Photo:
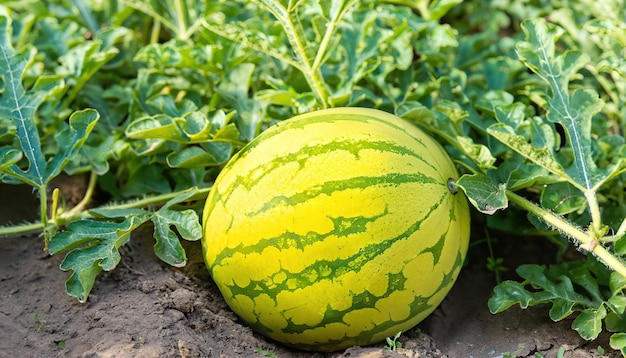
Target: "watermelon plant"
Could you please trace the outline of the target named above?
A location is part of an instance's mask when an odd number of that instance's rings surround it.
[[[40,200],[39,222],[13,224],[0,228],[0,236],[41,231],[45,248],[52,254],[66,254],[60,269],[72,272],[65,286],[68,293],[84,303],[101,271],[114,269],[120,258],[119,249],[143,223],[153,223],[156,255],[171,265],[184,266],[187,257],[179,241],[201,239],[200,211],[223,167],[254,138],[291,117],[328,108],[353,107],[375,108],[410,121],[441,143],[462,175],[452,186],[464,193],[474,208],[472,222],[494,238],[544,236],[564,251],[571,246],[582,252],[575,261],[565,261],[560,254],[550,266],[522,265],[516,269],[520,281],[505,281],[496,286],[488,308],[495,313],[513,306],[549,305],[553,321],[574,315],[572,326],[583,338],[594,339],[603,329],[612,332],[611,347],[626,353],[625,287],[626,209],[624,194],[626,96],[624,54],[626,28],[623,2],[562,1],[558,2],[479,1],[291,0],[210,1],[164,0],[106,2],[96,1],[57,0],[42,2],[3,2],[0,6],[0,182],[7,184],[30,185]],[[88,183],[83,200],[73,207],[66,204],[54,181],[62,173],[85,177]]]

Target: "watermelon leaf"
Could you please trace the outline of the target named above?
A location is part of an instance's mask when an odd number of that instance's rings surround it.
[[[202,24],[208,5],[203,2],[198,2],[190,0],[175,1],[171,0],[152,0],[148,1],[132,0],[127,0],[125,4],[154,18],[160,23],[178,39],[185,41],[191,37]]]
[[[587,340],[595,340],[602,331],[602,323],[607,314],[607,309],[603,306],[601,306],[597,309],[593,309],[589,308],[581,311],[572,324],[572,328],[578,332],[581,337]]]
[[[520,308],[525,309],[530,306],[534,299],[533,293],[525,289],[525,283],[515,282],[517,281],[506,280],[497,285],[494,289],[494,295],[488,300],[488,306],[491,313],[500,313],[517,304],[519,304]]]
[[[474,207],[483,213],[491,215],[497,211],[508,207],[508,201],[506,197],[506,185],[494,183],[490,178],[482,174],[465,174],[455,184],[463,190]]]
[[[170,96],[159,96],[147,102],[147,103],[159,111],[158,114],[139,118],[134,121],[126,128],[125,133],[129,138],[140,139],[160,139],[184,143],[199,143],[204,142],[210,139],[212,126],[206,114],[198,110],[197,106],[191,100],[186,100],[180,101],[178,105],[174,103],[174,99]]]
[[[49,250],[51,255],[68,252],[60,267],[64,271],[72,270],[73,272],[66,282],[67,293],[84,303],[94,285],[96,276],[102,271],[110,271],[118,264],[121,257],[118,249],[129,241],[131,233],[142,224],[152,220],[154,227],[154,252],[161,260],[175,267],[180,267],[186,265],[186,255],[178,237],[191,241],[200,240],[202,233],[197,214],[192,208],[180,211],[173,208],[179,204],[188,202],[198,195],[199,191],[195,188],[183,192],[169,200],[158,210],[154,212],[134,207],[123,208],[118,206],[100,208],[89,210],[100,220],[88,219],[76,221],[69,224],[67,230],[57,233],[50,242]]]
[[[0,148],[0,172],[7,168],[8,168],[18,162],[22,157],[22,152],[14,148],[10,147]]]
[[[94,284],[96,276],[103,270],[109,271],[116,267],[120,260],[119,248],[128,242],[130,238],[130,233],[145,221],[145,217],[131,216],[121,222],[104,222],[89,220],[76,221],[70,224],[67,231],[59,232],[50,242],[49,250],[52,255],[63,252],[69,251],[65,258],[60,265],[61,270],[65,271],[72,270],[73,272],[66,282],[66,289],[68,294],[76,298],[81,302],[85,302]]]
[[[48,177],[46,169],[46,161],[41,148],[41,141],[35,121],[35,111],[50,93],[56,91],[60,85],[59,83],[51,83],[43,87],[37,86],[27,91],[23,86],[22,78],[28,64],[34,60],[34,53],[19,54],[14,51],[11,42],[11,21],[9,16],[0,16],[0,68],[5,90],[0,97],[0,116],[10,119],[15,127],[17,135],[22,152],[29,163],[28,168],[24,170],[15,164],[4,170],[10,176],[40,189],[46,184]]]
[[[621,293],[615,296],[607,289],[609,285],[614,285],[615,279],[604,274],[603,266],[592,256],[588,255],[587,260],[561,263],[549,266],[531,265],[523,265],[517,268],[516,272],[523,278],[523,282],[505,281],[497,285],[494,289],[494,294],[489,300],[488,305],[491,312],[496,313],[503,311],[516,304],[523,308],[551,303],[550,316],[553,321],[560,321],[575,312],[579,312],[572,323],[572,328],[577,331],[582,338],[589,340],[595,340],[602,330],[603,321],[606,321],[607,329],[618,330],[625,325],[622,319],[626,304]],[[616,346],[620,336],[615,336]]]
[[[516,133],[515,129],[503,123],[499,123],[491,126],[487,130],[490,135],[506,145],[529,160],[546,169],[551,173],[559,177],[567,177],[566,172],[555,157],[552,150],[546,146],[536,147],[523,136]],[[504,113],[504,110],[495,112],[498,113]]]
[[[218,166],[226,163],[231,156],[233,149],[232,143],[212,141],[214,142],[205,142],[200,146],[188,147],[178,152],[173,152],[168,155],[166,159],[169,166],[173,168],[191,168],[203,166]]]
[[[186,254],[179,241],[179,236],[188,241],[198,241],[202,236],[202,230],[197,213],[191,209],[180,211],[172,210],[171,207],[177,204],[185,202],[198,193],[196,189],[184,192],[166,203],[163,207],[156,211],[151,219],[154,224],[154,237],[156,241],[154,248],[155,254],[163,261],[173,266],[178,267],[186,266]]]
[[[91,108],[86,110],[74,112],[69,119],[69,124],[65,130],[59,132],[54,136],[59,145],[59,150],[48,164],[47,170],[47,178],[46,182],[60,174],[61,171],[70,160],[75,158],[99,119],[99,113]]]
[[[582,193],[569,183],[563,182],[547,185],[541,193],[540,202],[543,207],[551,210],[559,214],[567,214],[576,211],[582,212],[586,208],[587,204],[586,198],[582,194]]]
[[[611,347],[612,348],[620,351],[623,355],[626,354],[626,333],[622,332],[618,333],[616,333],[611,335],[609,343]]]
[[[237,126],[244,140],[250,140],[258,135],[265,110],[261,104],[254,99],[249,97],[250,87],[253,74],[255,70],[255,65],[250,63],[244,63],[228,72],[227,75],[227,80],[220,84],[217,89],[220,95],[236,109],[238,115],[236,119]]]
[[[68,91],[63,100],[64,102],[60,108],[68,108],[70,103],[74,100],[85,86],[89,80],[91,80],[96,73],[120,52],[116,47],[103,48],[103,42],[99,38],[92,41],[83,43],[68,50],[59,60],[61,64],[56,75],[62,76],[73,84],[64,88]]]
[[[551,91],[547,104],[548,112],[546,117],[548,121],[563,126],[567,139],[567,145],[571,148],[574,157],[573,164],[565,169],[565,174],[557,169],[558,175],[568,179],[571,183],[585,192],[593,192],[605,182],[624,170],[624,160],[602,169],[597,166],[591,155],[591,121],[593,116],[603,108],[604,102],[598,98],[598,94],[591,90],[581,89],[574,91],[572,96],[568,91],[570,79],[589,62],[588,57],[579,51],[569,51],[557,56],[555,52],[555,42],[564,33],[560,28],[548,26],[545,20],[530,20],[522,22],[522,28],[526,34],[527,40],[518,43],[516,47],[521,60],[547,83]],[[529,159],[537,154],[527,150]],[[553,169],[557,168],[552,161],[547,169]],[[539,158],[548,158],[546,153]]]

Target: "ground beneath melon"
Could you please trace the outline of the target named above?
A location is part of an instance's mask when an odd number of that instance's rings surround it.
[[[160,262],[153,254],[150,228],[143,228],[122,251],[123,257],[117,268],[99,276],[87,303],[82,304],[65,293],[64,282],[70,274],[57,269],[63,257],[48,257],[42,250],[42,240],[36,235],[0,238],[0,357],[258,357],[274,355],[280,357],[555,357],[561,346],[565,351],[564,357],[619,357],[608,345],[606,335],[593,342],[585,342],[570,328],[571,320],[555,323],[549,320],[547,307],[522,310],[516,307],[497,315],[489,314],[487,302],[495,282],[493,273],[486,270],[482,250],[472,248],[468,263],[450,294],[435,312],[415,330],[403,333],[399,340],[403,347],[393,352],[385,348],[385,342],[369,347],[353,347],[340,352],[323,354],[294,351],[267,340],[246,328],[228,308],[209,276],[202,262],[199,243],[186,243],[190,263],[182,269],[174,269]],[[32,220],[37,206],[27,188],[0,186],[0,198],[3,205],[0,214],[0,223]],[[520,240],[511,240],[500,255],[513,267],[518,263],[529,263],[544,255],[540,244],[519,247]]]

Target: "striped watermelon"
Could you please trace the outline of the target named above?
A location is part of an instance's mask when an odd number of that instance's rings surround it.
[[[305,350],[332,351],[355,345],[366,345],[411,328],[430,314],[443,299],[454,283],[466,254],[469,234],[469,213],[466,199],[461,192],[453,194],[447,186],[448,180],[458,175],[453,164],[440,145],[419,129],[392,115],[372,109],[341,108],[314,112],[298,116],[269,128],[237,154],[220,173],[207,200],[203,216],[204,234],[202,245],[206,265],[230,307],[254,330],[272,339]]]

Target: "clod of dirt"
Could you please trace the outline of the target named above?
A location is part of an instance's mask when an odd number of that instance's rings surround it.
[[[374,348],[352,347],[345,350],[341,357],[342,358],[346,357],[355,358],[435,358],[446,357],[442,355],[422,349],[416,349],[399,348],[395,350],[390,350],[382,348]]]
[[[172,292],[169,297],[172,307],[179,311],[184,313],[188,313],[192,311],[194,306],[194,303],[197,297],[196,293],[188,289],[184,288],[179,288]]]

